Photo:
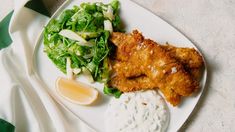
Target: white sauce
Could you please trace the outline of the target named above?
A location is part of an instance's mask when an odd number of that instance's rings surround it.
[[[106,132],[161,132],[165,131],[168,126],[169,120],[169,113],[168,109],[164,100],[156,91],[152,90],[147,90],[149,91],[141,91],[126,93],[122,94],[120,98],[118,99],[113,98],[109,104],[108,108],[105,114],[105,118]]]

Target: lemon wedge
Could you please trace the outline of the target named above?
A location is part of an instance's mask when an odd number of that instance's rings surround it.
[[[63,97],[71,102],[82,105],[88,105],[93,103],[98,97],[98,91],[96,89],[81,82],[77,82],[77,81],[60,77],[56,79],[56,91]]]

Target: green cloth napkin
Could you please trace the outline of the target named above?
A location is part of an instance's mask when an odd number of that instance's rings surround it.
[[[0,23],[0,50],[8,46],[12,43],[12,39],[10,37],[9,32],[8,34],[9,23],[13,13],[13,11],[11,11]],[[30,0],[30,1],[26,3],[25,7],[27,7],[31,9],[47,16],[50,16],[50,14],[46,9],[41,0]]]
[[[0,23],[0,50],[7,47],[8,46],[12,43],[12,40],[10,36],[8,31],[9,27],[10,20],[14,11],[11,11]],[[31,0],[33,1],[29,1],[25,6],[48,16],[49,16],[49,12],[42,6],[42,2],[37,0]],[[15,126],[8,122],[2,119],[0,119],[0,132],[14,132],[15,128]]]
[[[8,31],[9,27],[10,20],[14,11],[11,11],[0,23],[0,50],[7,47],[8,46],[12,43],[12,40],[10,36]],[[42,7],[42,3],[38,2],[35,0],[33,1],[29,1],[25,6],[32,9],[37,11],[48,16],[49,16],[49,13],[45,10],[46,9]],[[15,128],[15,126],[8,122],[2,119],[0,119],[0,132],[14,132]]]
[[[0,23],[0,51],[3,47],[4,48],[8,46],[12,43],[12,39],[11,39],[8,31],[9,25],[10,20],[13,13],[13,11],[11,11]]]
[[[12,43],[12,40],[10,36],[8,31],[9,25],[10,20],[13,13],[13,11],[11,11],[0,23],[0,51],[3,47],[4,48],[8,46]],[[14,132],[15,128],[12,124],[2,119],[0,119],[0,132]]]
[[[47,16],[50,17],[50,12],[46,9],[45,5],[44,5],[42,0],[32,0],[28,1],[25,5],[25,7],[27,7],[37,12]]]
[[[15,128],[13,125],[6,121],[2,119],[0,119],[0,132],[14,132]]]
[[[8,32],[9,23],[12,15],[13,13],[13,11],[11,11],[0,23],[0,49],[4,48],[8,46],[12,43],[12,41]],[[0,132],[14,132],[15,127],[13,125],[6,121],[2,119],[0,119]]]

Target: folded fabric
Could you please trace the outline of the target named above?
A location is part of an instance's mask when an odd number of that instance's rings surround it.
[[[32,59],[35,41],[37,40],[37,37],[43,29],[44,25],[48,22],[48,18],[42,15],[27,8],[23,7],[27,0],[14,0],[14,12],[11,19],[9,29],[10,35],[13,41],[11,45],[4,49],[0,50],[0,107],[0,118],[6,120],[15,125],[15,132],[20,132],[88,132],[92,131],[88,126],[79,120],[76,116],[60,105],[55,101],[41,85],[37,78],[31,74],[32,66]]]

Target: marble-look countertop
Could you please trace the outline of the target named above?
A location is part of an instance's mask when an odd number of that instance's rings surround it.
[[[235,58],[235,0],[147,0],[133,0],[153,12],[175,27],[189,38],[202,52],[207,62],[208,70],[207,85],[200,101],[191,116],[180,131],[199,132],[234,132],[235,130]],[[13,8],[12,0],[0,0],[0,20]]]

